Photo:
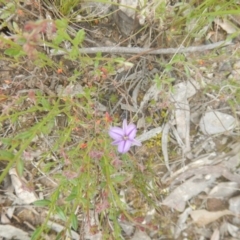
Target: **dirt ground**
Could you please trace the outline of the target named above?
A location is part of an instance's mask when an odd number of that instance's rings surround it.
[[[143,143],[141,147],[132,150],[131,157],[139,167],[139,175],[144,172],[146,179],[145,186],[155,186],[145,196],[136,188],[125,186],[125,200],[133,217],[133,223],[123,215],[118,216],[122,239],[189,239],[213,240],[224,239],[235,240],[240,239],[240,201],[239,188],[240,184],[239,161],[240,148],[239,131],[240,74],[239,49],[239,40],[237,36],[230,43],[220,48],[198,51],[185,51],[175,63],[169,64],[173,59],[173,54],[150,54],[144,51],[137,53],[126,53],[124,48],[117,53],[107,52],[101,54],[105,59],[124,58],[131,66],[113,64],[112,69],[106,69],[106,64],[99,64],[97,74],[94,65],[66,59],[63,53],[50,56],[55,66],[38,67],[29,56],[22,58],[22,63],[5,56],[6,45],[1,47],[0,70],[0,103],[1,117],[15,112],[26,112],[23,116],[18,116],[18,121],[1,120],[1,133],[0,147],[3,151],[6,139],[11,139],[13,147],[15,135],[33,125],[36,120],[42,118],[44,112],[27,113],[28,108],[32,105],[37,90],[53,101],[59,97],[59,91],[64,89],[65,94],[74,94],[84,88],[97,88],[95,98],[99,106],[98,110],[103,117],[106,111],[114,118],[121,121],[125,118],[134,119],[139,131],[139,138]],[[1,185],[0,199],[1,207],[0,239],[30,239],[31,233],[48,218],[47,208],[35,207],[30,203],[21,203],[16,188],[17,184],[23,184],[27,189],[24,198],[35,199],[35,194],[42,194],[47,198],[55,187],[56,182],[40,175],[34,167],[47,144],[43,137],[33,140],[31,147],[34,151],[25,151],[24,185],[16,172],[8,172]],[[114,47],[166,49],[173,48],[177,50],[186,37],[178,33],[174,33],[171,17],[165,19],[164,24],[148,19],[144,26],[113,6],[110,14],[103,18],[96,18],[80,22],[69,22],[69,32],[74,37],[74,32],[84,28],[85,34],[83,48]],[[23,32],[29,22],[50,17],[55,20],[61,17],[43,1],[30,1],[34,4],[22,4],[1,33],[2,37],[16,36],[11,27],[14,21]],[[212,36],[207,40],[203,38],[189,43],[188,46],[199,47],[225,40],[229,34],[215,23],[208,32]],[[58,239],[105,239],[97,225],[92,225],[87,237],[83,233],[86,229],[83,216],[79,216],[79,228],[70,238],[66,236]],[[64,234],[64,221],[56,218],[48,221],[50,231],[38,239],[56,239],[56,232]],[[55,124],[58,129],[64,128],[68,117],[60,114]],[[51,47],[37,46],[38,50],[50,54]],[[69,80],[73,76],[73,72],[82,72],[70,86]],[[226,131],[210,132],[219,124]],[[0,161],[0,168],[2,173],[7,165],[5,161]],[[202,119],[210,112],[215,112],[207,120]],[[160,76],[161,87],[157,88],[157,76]],[[110,220],[104,220],[105,226],[110,227]],[[21,101],[22,96],[28,96],[28,101]],[[76,139],[82,135],[75,130]],[[49,136],[48,141],[54,141],[54,136]],[[233,119],[234,127],[228,125]],[[152,171],[144,171],[146,166]],[[95,56],[97,52],[87,55]],[[8,232],[15,232],[13,236]]]

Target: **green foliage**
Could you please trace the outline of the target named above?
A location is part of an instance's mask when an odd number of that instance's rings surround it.
[[[73,213],[71,213],[71,218],[70,216],[71,222],[71,227],[76,231],[77,231],[78,225],[78,221],[77,216]]]
[[[14,158],[14,154],[13,153],[8,151],[9,150],[0,150],[0,160],[3,161],[3,160],[6,161],[12,161]]]
[[[51,202],[52,201],[44,199],[42,200],[38,200],[33,203],[35,206],[43,207],[46,206],[50,206]]]
[[[20,50],[22,49],[18,46],[17,48],[9,48],[4,51],[4,53],[10,57],[15,57],[13,58],[23,56],[25,55],[23,51]]]
[[[19,176],[23,176],[24,166],[23,160],[22,159],[18,159],[16,162],[16,166],[17,172]]]
[[[62,15],[67,16],[71,14],[74,7],[75,7],[81,2],[78,0],[67,0],[69,1],[61,0],[54,0],[53,3],[59,10]]]
[[[0,40],[3,45],[4,53],[5,54],[8,56],[17,60],[18,59],[21,57],[26,55],[22,49],[21,45],[20,45],[9,39],[3,38],[5,37],[0,36]]]
[[[165,89],[163,88],[167,87],[167,89],[171,90],[172,88],[172,82],[176,79],[168,77],[167,75],[163,75],[163,73],[160,77],[158,74],[156,74],[153,80],[153,82],[155,82],[157,86],[158,89]]]
[[[4,8],[2,9],[1,10],[0,16],[2,20],[4,20],[8,19],[11,15],[15,13],[16,9],[16,7],[15,3],[11,2],[7,2],[9,3],[5,4]],[[5,3],[5,1],[2,2]]]
[[[40,237],[42,233],[42,229],[43,231],[42,227],[39,227],[35,229],[31,237],[31,240],[37,240],[42,239]]]

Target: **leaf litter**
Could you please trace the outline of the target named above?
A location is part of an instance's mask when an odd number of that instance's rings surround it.
[[[226,102],[229,94],[237,94],[237,90],[230,87],[225,89],[211,90],[209,94],[204,94],[204,87],[211,82],[219,83],[219,81],[226,79],[226,73],[217,72],[215,65],[221,61],[215,59],[204,62],[202,68],[191,70],[190,77],[186,78],[185,74],[181,75],[177,69],[178,65],[173,65],[175,70],[171,72],[175,80],[171,90],[164,86],[161,91],[156,83],[152,83],[150,79],[137,78],[138,82],[134,82],[134,77],[129,78],[129,72],[122,78],[122,82],[126,79],[133,83],[132,87],[118,82],[117,91],[107,92],[110,94],[125,91],[126,95],[119,93],[119,108],[98,99],[94,102],[99,106],[95,111],[102,115],[110,106],[112,113],[118,116],[126,112],[138,119],[138,128],[142,128],[142,134],[136,139],[144,143],[143,149],[148,149],[147,144],[161,134],[161,144],[155,152],[143,151],[147,158],[143,154],[139,160],[146,161],[150,159],[156,164],[153,168],[156,172],[156,178],[146,183],[151,188],[154,182],[158,183],[157,193],[149,192],[149,196],[154,200],[156,209],[148,222],[146,219],[151,207],[137,211],[136,202],[140,197],[133,198],[133,189],[130,189],[130,196],[126,200],[126,205],[135,218],[133,222],[123,221],[125,225],[123,229],[127,239],[159,239],[159,237],[182,239],[186,236],[190,238],[196,234],[190,229],[194,224],[198,240],[205,228],[209,228],[205,239],[217,239],[231,236],[237,238],[239,231],[239,188],[240,180],[238,168],[239,162],[239,144],[237,128],[239,124],[239,108],[234,115]],[[63,98],[70,95],[73,99],[77,94],[81,94],[85,86],[81,83],[68,83],[66,78],[55,85],[48,80],[44,80],[41,74],[34,72],[39,77],[41,84],[21,86],[24,82],[24,77],[19,76],[21,81],[6,87],[6,82],[1,87],[4,102],[6,96],[11,94],[12,89],[20,92],[22,87],[40,89],[47,94]],[[12,186],[11,199],[14,195],[14,203],[22,207],[30,204],[37,199],[34,191],[28,188],[26,179],[18,175],[15,169],[10,169],[9,174]],[[123,26],[126,21],[133,23],[136,16],[124,11],[129,8],[121,8],[114,20],[120,33],[109,27],[109,34],[114,33],[121,40],[121,34],[130,36],[134,30],[134,26]],[[83,226],[85,234],[84,239],[103,239],[98,215],[91,212]],[[17,235],[20,239],[29,239],[28,233],[9,225],[0,225],[0,236],[11,239]],[[169,104],[167,117],[161,122],[153,118],[150,125],[146,119],[151,112],[149,105],[158,110],[159,115],[163,114],[166,108],[162,107],[161,102],[167,101],[162,96],[162,92],[167,92]],[[224,210],[214,211],[205,209],[205,199],[223,199],[229,203]],[[40,143],[42,139],[38,138],[32,142],[41,149],[34,157],[24,160],[29,161],[40,171],[39,165],[35,165],[34,161],[39,160],[44,154],[43,148],[48,144],[53,146],[51,142]],[[97,3],[101,5],[84,5],[92,15],[97,16],[108,13],[108,4]],[[14,214],[21,220],[21,214],[8,206],[8,212],[2,215],[1,223],[7,224],[13,220]],[[229,25],[226,19],[220,20],[216,18],[213,22],[229,35],[237,31]],[[47,222],[52,231],[58,233],[64,230],[64,221],[59,223],[52,220]],[[229,70],[229,77],[233,76],[239,79],[237,63],[233,57],[234,68]],[[204,58],[204,53],[194,57],[195,52],[185,53],[187,57],[195,59]],[[73,239],[80,239],[80,232],[72,231],[69,237]],[[203,146],[205,142],[209,146],[210,141],[215,143],[207,148],[201,147],[195,152],[196,144]],[[223,144],[219,144],[219,140],[224,135],[228,140]],[[149,59],[149,66],[153,63],[159,65],[159,60],[155,58],[151,63]],[[3,134],[13,131],[15,126],[10,126]],[[188,27],[193,28],[196,23],[192,20]],[[47,213],[44,209],[38,210],[43,215]],[[37,98],[31,93],[32,103]],[[148,205],[144,201],[140,203],[141,207]],[[45,196],[52,191],[43,190]],[[194,113],[197,117],[195,121],[191,120]],[[142,84],[143,81],[151,83],[146,85]],[[50,94],[49,85],[52,92],[57,91],[53,94]],[[122,20],[116,24],[116,18]],[[56,161],[54,157],[50,157],[51,161]],[[209,25],[204,31],[209,31]],[[232,51],[231,46],[226,51]],[[183,66],[179,64],[180,72]],[[125,1],[122,5],[129,5]],[[154,40],[149,37],[148,42]],[[7,200],[3,198],[4,205]],[[216,72],[216,77],[211,77]],[[36,177],[33,170],[32,176]],[[162,68],[156,68],[158,72]],[[168,62],[169,58],[163,59]],[[47,178],[52,179],[50,174]],[[204,82],[199,81],[199,77]],[[138,114],[143,116],[138,118]],[[139,217],[139,212],[143,214]],[[188,14],[184,11],[183,15]]]

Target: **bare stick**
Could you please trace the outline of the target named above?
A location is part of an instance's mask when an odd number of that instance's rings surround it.
[[[80,47],[79,52],[85,54],[95,54],[99,52],[106,53],[111,53],[132,54],[150,54],[154,55],[161,54],[171,54],[182,53],[199,52],[214,49],[219,47],[223,47],[229,45],[233,44],[232,43],[231,41],[225,42],[227,41],[220,41],[212,44],[196,46],[186,47],[173,48],[159,49],[141,48],[121,47],[116,46],[110,47],[101,47],[81,48]],[[58,55],[62,55],[66,54],[69,50],[64,51],[60,50],[59,51],[53,50],[51,50],[51,55],[55,56]]]

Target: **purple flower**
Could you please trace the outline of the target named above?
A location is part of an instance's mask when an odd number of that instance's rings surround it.
[[[134,139],[136,135],[137,130],[135,124],[131,124],[127,125],[127,121],[126,118],[123,122],[122,128],[118,127],[111,127],[109,131],[109,134],[111,138],[113,138],[114,141],[112,143],[113,145],[117,145],[118,147],[118,151],[121,153],[126,153],[130,148],[133,145],[141,146],[141,142],[135,139]]]

